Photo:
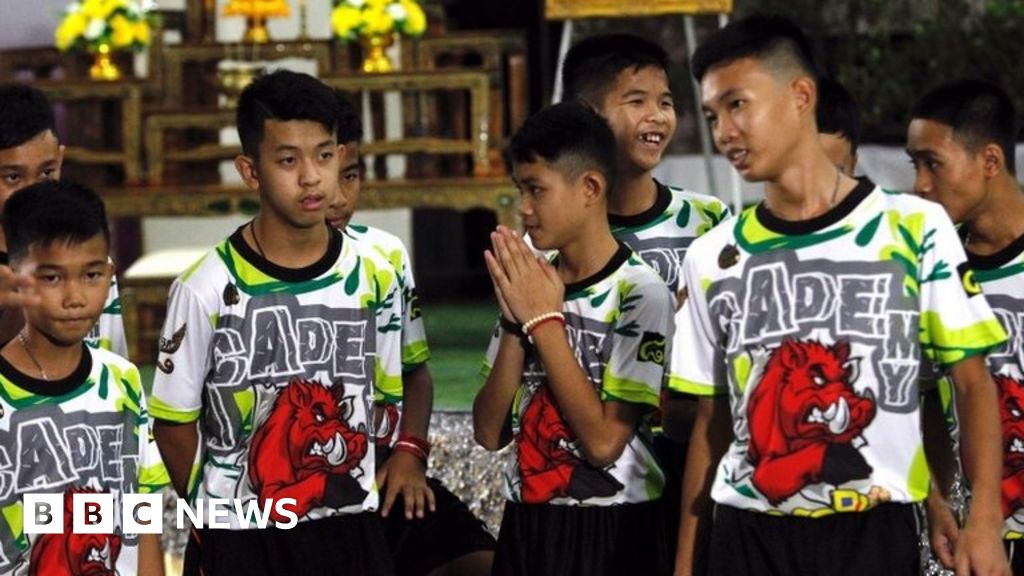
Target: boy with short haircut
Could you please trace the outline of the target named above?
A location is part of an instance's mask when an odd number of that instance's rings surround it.
[[[7,198],[16,191],[31,184],[45,180],[60,180],[64,147],[58,142],[51,105],[45,95],[35,88],[21,84],[1,84],[0,89],[0,215]],[[85,339],[89,344],[110,350],[123,357],[128,356],[116,276],[112,275],[110,289],[104,309],[96,325]],[[22,326],[23,320],[18,314],[3,314],[0,309],[0,342],[6,341]],[[6,268],[8,261],[6,238],[0,228],[0,265]],[[0,279],[9,274],[0,271]]]
[[[94,492],[112,494],[118,511],[124,494],[159,492],[168,479],[150,434],[150,423],[138,369],[128,361],[104,349],[84,345],[84,339],[103,311],[112,272],[109,256],[109,234],[103,204],[93,191],[68,182],[43,181],[18,191],[7,199],[2,218],[12,269],[34,277],[39,304],[24,308],[25,325],[0,350],[0,446],[6,462],[18,462],[0,502],[6,520],[0,524],[0,574],[7,574],[138,574],[163,574],[159,535],[126,534],[117,513],[113,533],[92,535],[72,534],[70,503],[75,493]],[[65,499],[64,524],[59,534],[24,534],[21,522],[24,493],[62,493]]]
[[[917,376],[922,353],[954,378],[963,429],[966,468],[975,490],[973,506],[956,552],[957,573],[1006,574],[1009,570],[999,540],[999,481],[1000,437],[995,389],[985,368],[984,353],[1005,341],[1006,334],[978,290],[972,288],[965,256],[953,226],[940,207],[912,196],[892,193],[842,175],[821,148],[815,118],[816,74],[805,35],[783,17],[756,15],[735,21],[706,40],[694,54],[692,70],[701,84],[702,103],[717,146],[747,181],[765,182],[765,200],[694,242],[684,266],[684,280],[691,289],[679,322],[672,361],[685,378],[685,389],[702,396],[687,462],[677,574],[690,574],[711,498],[716,502],[708,552],[710,574],[919,574],[917,506],[927,495],[930,481],[921,441]],[[707,481],[717,466],[712,488]]]
[[[340,193],[329,207],[327,217],[332,226],[345,232],[346,236],[368,247],[371,253],[379,256],[380,265],[394,269],[402,299],[402,389],[399,396],[390,396],[376,405],[378,484],[386,494],[380,511],[385,518],[385,530],[398,573],[411,576],[430,575],[486,576],[490,574],[495,541],[481,521],[472,514],[463,502],[435,479],[425,477],[430,446],[427,438],[433,399],[433,383],[427,364],[430,357],[409,254],[399,238],[381,229],[349,223],[358,204],[361,186],[359,148],[362,137],[361,122],[348,99],[340,92],[336,92],[339,108],[338,138],[344,148],[340,158]],[[392,505],[405,509],[392,513]]]
[[[1008,333],[1016,336],[1020,331],[1019,319],[1024,313],[1024,195],[1016,179],[1015,156],[1017,117],[1011,100],[1001,88],[985,82],[961,80],[941,85],[927,93],[912,109],[907,148],[916,172],[914,191],[923,197],[940,203],[960,228],[974,280]],[[988,355],[987,365],[999,390],[1000,418],[1003,434],[1002,502],[1003,534],[1014,574],[1024,574],[1024,551],[1019,543],[1024,536],[1024,375],[1020,338],[1015,336]],[[933,548],[947,567],[953,567],[952,553],[957,537],[957,527],[942,499],[929,497],[929,516]]]
[[[608,217],[613,235],[651,265],[678,298],[683,289],[679,273],[687,251],[692,241],[729,217],[729,208],[717,198],[666,185],[653,178],[652,172],[660,162],[675,132],[677,121],[669,79],[669,58],[661,47],[643,38],[625,34],[591,36],[574,45],[567,55],[562,70],[567,99],[579,99],[589,104],[608,121],[617,141],[617,177],[615,187],[608,192]],[[679,492],[688,439],[695,413],[696,398],[664,389],[654,444],[667,480],[663,497],[669,552],[673,556],[679,520]]]
[[[176,280],[172,286],[151,403],[159,444],[179,495],[190,498],[235,498],[270,512],[271,526],[263,528],[231,510],[226,517],[231,529],[192,529],[185,560],[187,574],[298,574],[323,572],[364,575],[390,575],[395,573],[377,515],[378,495],[375,479],[372,403],[399,392],[401,368],[397,329],[402,309],[394,274],[373,264],[373,258],[325,222],[327,207],[338,188],[337,104],[332,90],[311,76],[281,70],[256,79],[241,93],[237,123],[244,153],[234,162],[246,185],[260,193],[261,211]],[[277,528],[290,520],[272,507],[287,497],[299,522],[289,530]],[[197,423],[202,418],[201,471],[193,484],[189,482],[199,441]]]
[[[859,104],[839,81],[823,77],[818,79],[818,97],[816,116],[820,142],[830,160],[847,176],[854,177],[858,157],[857,150],[860,142],[861,122]]]
[[[614,136],[604,119],[585,105],[575,102],[554,105],[528,119],[512,139],[508,150],[514,179],[522,195],[519,212],[535,247],[559,252],[552,264],[534,255],[519,235],[501,226],[492,236],[493,250],[484,253],[502,315],[490,344],[484,368],[486,380],[473,405],[476,441],[489,450],[498,450],[514,440],[516,449],[505,471],[506,506],[498,541],[494,574],[667,574],[660,498],[664,477],[650,445],[649,417],[658,406],[667,342],[672,332],[673,298],[660,277],[611,233],[606,220],[606,193],[615,186]]]

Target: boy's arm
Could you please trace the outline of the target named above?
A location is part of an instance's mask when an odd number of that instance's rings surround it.
[[[154,429],[155,438],[175,491],[182,498],[188,498],[189,481],[194,463],[199,441],[197,422],[181,423],[156,419]]]
[[[164,576],[164,572],[163,554],[161,549],[160,534],[140,534],[138,546],[138,576]]]
[[[397,496],[402,494],[406,519],[423,518],[426,510],[435,511],[435,496],[426,481],[427,462],[408,452],[393,450],[378,472],[378,484],[386,489],[381,511],[382,516],[387,517]],[[424,363],[403,374],[403,398],[402,405],[401,434],[423,439],[427,438],[433,399],[433,383],[427,365]]]
[[[716,466],[732,441],[731,415],[727,395],[699,397],[696,418],[692,432],[682,485],[680,525],[674,576],[689,576],[695,572],[695,562],[707,546],[711,521],[712,503],[709,495],[715,476]]]
[[[927,515],[930,542],[933,551],[945,567],[952,569],[954,565],[955,544],[959,536],[959,527],[948,502],[947,495],[955,479],[956,463],[949,431],[944,414],[939,388],[944,383],[938,383],[931,380],[923,380],[921,386],[927,388],[921,393],[922,407],[922,427],[926,457],[930,470],[932,480],[925,508]]]
[[[512,405],[521,382],[525,356],[525,351],[522,346],[518,335],[509,333],[498,327],[496,336],[492,339],[491,348],[496,348],[493,363],[487,375],[485,383],[476,396],[473,408],[474,436],[478,444],[488,450],[499,450],[512,440],[512,435],[510,418]]]
[[[961,424],[962,450],[965,472],[972,486],[972,500],[965,527],[958,540],[955,561],[957,574],[1010,574],[1001,538],[1002,522],[1001,503],[1002,435],[996,387],[989,374],[984,355],[975,355],[952,365],[951,375],[956,389],[958,412]]]

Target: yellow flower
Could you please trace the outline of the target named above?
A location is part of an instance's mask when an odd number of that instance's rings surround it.
[[[365,26],[363,33],[368,34],[388,34],[394,31],[394,19],[382,8],[371,8],[363,11],[363,19]]]
[[[148,22],[141,20],[134,24],[134,38],[140,44],[148,46],[151,41],[151,30]]]
[[[130,22],[122,15],[118,14],[111,19],[110,24],[112,30],[111,39],[112,45],[116,48],[124,48],[132,44],[135,36],[134,25]]]
[[[62,51],[67,50],[83,33],[89,21],[87,17],[80,12],[76,12],[67,15],[60,24],[55,32],[55,43],[58,49]]]
[[[346,6],[339,6],[333,10],[331,17],[332,29],[337,36],[350,39],[354,37],[361,23],[361,13],[359,9]]]
[[[118,8],[125,7],[124,0],[83,0],[81,12],[89,17],[103,20],[108,18],[112,12]]]
[[[403,1],[402,4],[406,7],[407,15],[404,26],[404,31],[407,35],[416,36],[422,35],[426,28],[426,16],[422,9],[417,3],[409,1]]]

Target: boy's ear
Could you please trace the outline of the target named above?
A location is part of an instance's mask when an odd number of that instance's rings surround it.
[[[985,178],[992,178],[1005,171],[1006,159],[1001,147],[994,143],[989,143],[983,147],[980,153],[983,163],[983,174]]]
[[[584,172],[581,176],[581,183],[583,187],[584,194],[588,204],[601,198],[606,193],[606,182],[604,176],[598,172],[592,170]]]
[[[259,181],[257,168],[256,166],[257,160],[244,154],[236,157],[234,162],[236,169],[246,186],[253,190],[259,190]]]
[[[813,117],[818,96],[816,83],[809,77],[801,74],[792,81],[791,86],[798,112],[802,114],[809,112]]]

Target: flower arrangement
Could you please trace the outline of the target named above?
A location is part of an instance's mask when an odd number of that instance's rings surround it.
[[[146,3],[135,0],[82,0],[74,2],[67,7],[62,20],[55,31],[55,42],[58,49],[64,51],[72,49],[87,50],[93,52],[99,51],[101,46],[106,46],[108,50],[123,50],[127,49],[140,50],[151,43],[151,26],[150,17],[151,3]]]
[[[332,28],[336,37],[344,41],[356,40],[361,36],[385,36],[397,32],[404,35],[414,37],[422,35],[426,28],[426,17],[423,10],[415,0],[336,0],[331,19]]]

